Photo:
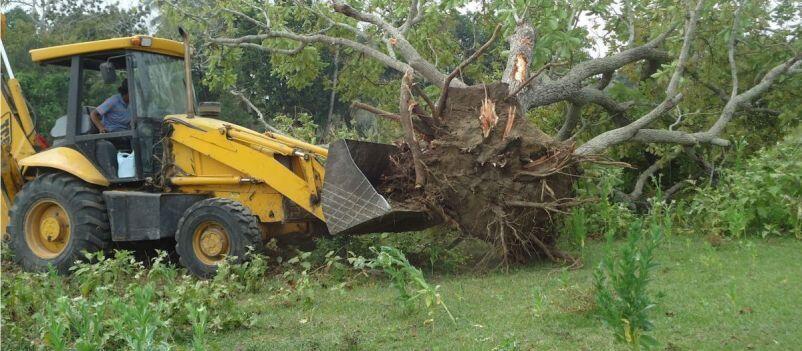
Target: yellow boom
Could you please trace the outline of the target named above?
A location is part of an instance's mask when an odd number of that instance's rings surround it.
[[[2,180],[2,200],[0,200],[0,224],[4,229],[9,220],[8,210],[16,194],[23,185],[23,180],[20,167],[17,161],[22,158],[32,155],[36,152],[34,148],[36,133],[33,120],[27,104],[22,94],[19,82],[15,78],[3,44],[0,38],[0,57],[3,62],[2,94],[0,94],[0,135],[2,145],[0,149],[0,162],[2,166],[0,173]]]

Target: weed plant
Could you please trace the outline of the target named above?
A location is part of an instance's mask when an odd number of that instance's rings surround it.
[[[372,247],[372,251],[377,255],[374,259],[366,260],[361,257],[351,258],[351,262],[355,268],[366,268],[379,269],[389,276],[392,288],[396,288],[398,301],[407,311],[413,310],[418,301],[422,301],[429,318],[425,321],[427,325],[434,322],[435,309],[439,307],[448,315],[452,322],[457,322],[440,296],[439,285],[432,286],[425,278],[421,270],[410,264],[403,252],[396,248],[387,246],[383,246],[377,249]]]
[[[658,247],[665,233],[671,230],[671,208],[658,201],[653,201],[651,213],[646,218],[634,220],[628,229],[626,241],[616,257],[612,251],[613,232],[607,234],[607,253],[595,271],[595,281],[597,312],[603,323],[611,329],[616,340],[625,343],[632,349],[651,348],[657,345],[657,341],[647,333],[654,328],[649,312],[656,306],[648,288],[657,264],[654,259]]]

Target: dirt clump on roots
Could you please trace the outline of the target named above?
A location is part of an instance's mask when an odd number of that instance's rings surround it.
[[[426,184],[421,188],[415,188],[412,153],[402,144],[403,152],[393,159],[394,167],[387,172],[379,189],[387,198],[408,208],[417,207],[430,213],[465,234],[495,244],[505,262],[524,262],[539,258],[561,261],[573,260],[555,247],[558,234],[556,230],[555,216],[575,204],[573,186],[579,174],[578,160],[573,154],[574,143],[555,140],[527,120],[516,99],[507,97],[508,89],[504,82],[463,88],[450,88],[447,102],[437,126],[435,135],[428,142],[419,140],[422,151],[421,158],[426,174]]]

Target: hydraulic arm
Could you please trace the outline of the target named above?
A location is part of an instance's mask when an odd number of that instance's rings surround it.
[[[2,180],[2,201],[0,205],[1,220],[3,229],[8,222],[8,209],[15,195],[23,185],[23,181],[18,163],[20,159],[34,154],[36,151],[34,147],[37,136],[35,129],[35,124],[31,116],[31,112],[23,96],[19,82],[15,78],[1,39],[0,40],[0,58],[3,62],[2,69],[2,78],[0,100],[0,135],[2,143],[0,154],[2,168],[0,172]]]

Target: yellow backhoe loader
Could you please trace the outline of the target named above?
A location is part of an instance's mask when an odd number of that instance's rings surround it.
[[[2,224],[15,260],[26,270],[43,270],[51,266],[63,273],[86,252],[108,249],[113,242],[145,241],[174,238],[181,264],[197,276],[210,276],[228,255],[246,260],[249,246],[259,253],[271,239],[298,238],[311,241],[315,236],[417,230],[433,224],[424,213],[394,209],[374,187],[397,150],[394,146],[347,140],[333,142],[328,149],[276,133],[261,133],[217,119],[219,106],[209,102],[196,105],[191,80],[187,34],[182,31],[184,43],[143,35],[35,49],[30,52],[33,62],[64,67],[70,72],[69,93],[64,97],[67,114],[59,118],[50,132],[54,146],[37,145],[36,125],[1,43],[3,66],[2,99]],[[88,101],[88,89],[114,88],[123,81],[129,94],[127,105],[131,120],[124,130],[100,132],[92,117],[99,101]]]

